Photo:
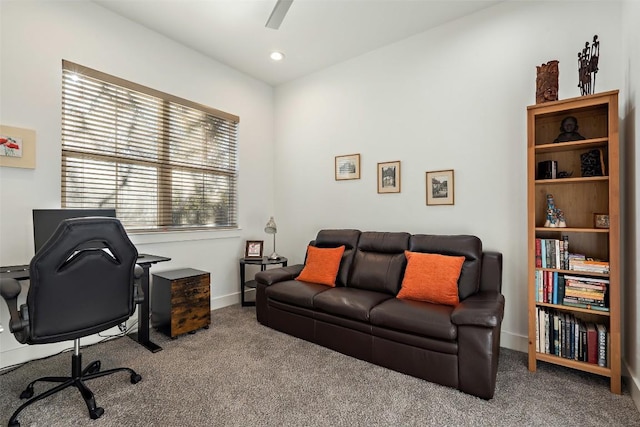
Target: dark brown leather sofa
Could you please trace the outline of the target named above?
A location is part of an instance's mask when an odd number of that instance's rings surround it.
[[[501,292],[502,270],[502,254],[483,250],[481,240],[474,236],[414,235],[398,232],[361,232],[357,230],[321,230],[311,244],[317,247],[332,247],[345,246],[335,287],[295,280],[304,265],[295,265],[257,273],[256,315],[259,322],[272,328],[378,365],[453,388],[484,399],[491,399],[494,394],[499,352],[500,329],[504,311],[504,298]],[[455,307],[395,298],[400,289],[406,264],[404,250],[465,257],[458,284],[460,304]]]

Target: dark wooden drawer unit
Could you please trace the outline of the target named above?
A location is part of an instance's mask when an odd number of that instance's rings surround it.
[[[200,328],[208,328],[210,321],[210,273],[188,268],[153,274],[152,293],[152,323],[154,327],[173,338],[179,335],[195,331]]]

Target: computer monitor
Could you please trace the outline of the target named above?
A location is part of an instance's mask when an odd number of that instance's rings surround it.
[[[37,253],[44,244],[53,234],[62,221],[69,218],[88,217],[92,216],[111,217],[116,217],[116,213],[115,209],[33,209],[33,224],[35,253]]]

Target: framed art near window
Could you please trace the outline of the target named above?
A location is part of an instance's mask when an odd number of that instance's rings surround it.
[[[246,241],[245,258],[259,259],[263,257],[263,251],[264,241],[260,240],[253,240],[249,241]]]
[[[388,162],[378,163],[377,172],[378,179],[377,188],[377,193],[400,193],[401,188],[400,175],[400,161]]]
[[[360,154],[351,154],[349,155],[335,156],[335,180],[345,180],[360,179]]]
[[[440,171],[436,171],[426,172],[426,205],[454,205],[454,170],[442,170]]]

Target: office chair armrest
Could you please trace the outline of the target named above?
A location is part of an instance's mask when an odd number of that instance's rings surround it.
[[[17,300],[18,296],[21,292],[21,286],[18,280],[10,278],[0,278],[0,294],[5,301],[8,307],[10,315],[10,319],[9,328],[11,332],[15,334],[16,338],[19,342],[24,343],[26,339],[26,333],[23,331],[29,326],[28,313],[26,310],[26,306],[23,306],[24,312],[26,318],[22,319],[17,307]]]
[[[143,268],[136,263],[134,271],[134,301],[137,305],[144,302],[144,294],[141,282],[141,278],[144,272]]]

